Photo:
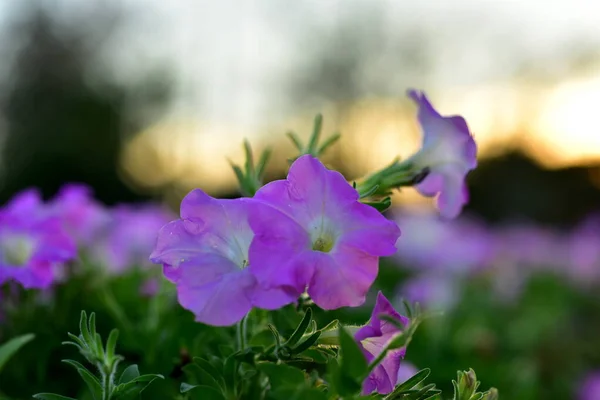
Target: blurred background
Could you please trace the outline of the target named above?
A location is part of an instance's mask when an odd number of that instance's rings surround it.
[[[247,137],[257,151],[270,146],[274,151],[268,177],[281,177],[294,150],[283,133],[292,130],[307,138],[316,112],[324,114],[324,134],[340,131],[343,139],[327,153],[326,162],[353,180],[417,149],[420,138],[414,107],[405,97],[407,87],[425,90],[442,115],[459,114],[466,118],[479,146],[480,166],[469,177],[471,200],[461,220],[441,225],[428,216],[433,204],[408,190],[395,197],[394,214],[407,238],[396,259],[404,267],[385,266],[381,275],[405,284],[398,295],[436,304],[447,312],[441,320],[426,327],[409,358],[420,367],[432,367],[436,379],[449,381],[457,368],[474,367],[486,386],[496,385],[507,399],[570,399],[588,373],[600,367],[600,298],[594,295],[600,270],[600,242],[595,215],[600,209],[600,130],[597,118],[600,102],[600,9],[589,0],[453,1],[335,0],[257,1],[59,0],[0,1],[0,205],[21,190],[35,185],[49,198],[67,181],[90,184],[97,198],[107,205],[151,199],[165,201],[174,208],[191,188],[201,188],[216,196],[236,196],[236,182],[228,161],[242,162],[242,140]],[[423,256],[437,251],[444,244],[455,251],[453,268]],[[460,289],[444,277],[450,269],[460,277]],[[417,266],[435,265],[436,273],[426,274]],[[455,247],[440,231],[461,239]],[[499,289],[489,291],[481,279]]]

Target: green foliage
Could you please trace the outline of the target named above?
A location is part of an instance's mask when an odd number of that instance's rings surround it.
[[[309,298],[304,298],[295,306],[288,306],[276,311],[254,310],[238,329],[210,327],[193,322],[193,316],[179,307],[172,291],[160,292],[155,298],[144,298],[130,290],[141,282],[142,276],[113,277],[108,281],[95,281],[83,276],[56,288],[54,303],[41,303],[32,292],[23,292],[21,307],[9,310],[8,315],[13,324],[0,327],[0,333],[35,331],[39,336],[32,347],[26,346],[21,350],[19,362],[4,371],[0,384],[11,400],[27,399],[35,392],[38,399],[70,399],[89,400],[102,399],[106,381],[103,376],[113,376],[111,400],[140,398],[161,400],[232,399],[358,399],[370,397],[361,396],[362,381],[376,364],[368,364],[352,333],[357,329],[348,323],[365,323],[370,313],[370,307],[355,310],[360,313],[326,312],[314,307]],[[435,385],[424,381],[429,371],[421,372],[414,378],[397,386],[387,399],[436,399],[439,391]],[[417,307],[408,307],[402,313],[412,318],[413,323],[390,341],[389,349],[409,345],[409,354],[413,354],[413,334],[423,316]],[[83,313],[78,325],[68,318],[80,304],[95,311],[91,316]],[[77,335],[69,334],[69,346],[58,347],[63,331],[79,330]],[[73,348],[83,356],[83,361],[73,360]],[[115,324],[121,333],[101,329]],[[140,375],[140,371],[153,371],[158,375]],[[124,357],[128,362],[126,368],[121,366]],[[482,399],[493,399],[491,393]],[[117,337],[120,350],[117,355]]]
[[[1,345],[0,346],[0,372],[11,357],[15,355],[19,349],[31,341],[35,338],[35,334],[25,334],[20,336],[16,337]]]
[[[115,352],[118,335],[118,331],[114,328],[110,333],[105,347],[102,342],[101,336],[96,330],[96,316],[92,312],[88,320],[86,312],[82,311],[79,325],[80,335],[68,334],[71,340],[62,343],[76,347],[87,362],[96,368],[97,374],[92,373],[89,369],[77,361],[68,359],[62,361],[74,368],[85,383],[91,395],[94,400],[128,400],[138,398],[141,392],[157,378],[163,379],[162,375],[154,374],[140,375],[137,365],[130,366],[125,369],[118,380],[116,380],[117,367],[124,358]],[[42,393],[32,396],[37,399],[62,398],[55,394],[47,393]]]
[[[319,141],[321,135],[323,118],[321,114],[319,114],[315,117],[314,122],[313,131],[306,145],[302,142],[296,133],[292,132],[288,132],[287,135],[295,146],[299,154],[296,158],[306,154],[309,154],[315,157],[322,156],[326,150],[339,140],[340,136],[340,133],[335,133],[326,139],[323,143],[319,145]]]

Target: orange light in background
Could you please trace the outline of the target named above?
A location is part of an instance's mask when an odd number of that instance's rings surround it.
[[[546,143],[553,151],[554,159],[549,161],[553,167],[600,159],[600,73],[595,75],[567,82],[558,86],[544,102],[543,110],[536,130],[540,140]]]
[[[600,99],[600,76],[591,76],[562,84],[554,88],[529,86],[517,83],[458,88],[438,93],[427,93],[441,115],[461,115],[465,117],[476,139],[481,157],[494,155],[508,147],[520,147],[549,167],[562,166],[592,159],[600,159],[600,130],[596,121]],[[283,133],[293,129],[305,141],[312,130],[313,114],[304,113],[260,132],[220,123],[208,122],[162,123],[140,134],[127,145],[123,159],[124,170],[141,186],[159,187],[169,184],[188,190],[197,186],[210,192],[234,189],[236,181],[227,159],[243,164],[242,140],[248,137],[257,153],[265,144],[273,148],[271,170],[283,171],[294,150]],[[394,99],[366,99],[350,104],[327,105],[321,109],[324,116],[323,137],[327,137],[335,131],[342,132],[342,139],[329,153],[343,163],[350,179],[357,178],[387,164],[397,157],[407,157],[418,148],[421,139],[416,118],[416,108],[405,98],[399,97]],[[404,191],[398,198],[408,202],[423,201],[414,191]]]

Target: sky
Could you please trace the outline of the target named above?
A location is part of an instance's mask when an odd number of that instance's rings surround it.
[[[108,3],[132,12],[127,25],[114,34],[105,50],[105,61],[121,80],[134,79],[142,66],[166,63],[175,73],[175,100],[168,112],[150,132],[155,147],[172,147],[169,151],[191,158],[194,145],[208,159],[240,156],[238,149],[242,138],[263,138],[278,127],[329,109],[332,101],[325,98],[309,104],[298,105],[290,95],[291,81],[314,70],[314,57],[346,57],[354,47],[364,47],[358,70],[361,96],[401,101],[408,86],[417,86],[427,91],[443,114],[464,114],[485,152],[491,151],[499,142],[512,140],[512,135],[525,123],[533,135],[519,138],[552,161],[548,165],[564,165],[582,158],[600,158],[600,135],[594,133],[594,104],[600,104],[600,62],[582,66],[580,60],[590,54],[600,56],[600,5],[593,0],[423,0],[415,1],[393,0],[213,0],[105,0],[99,3],[80,0],[41,0],[63,20],[73,24],[85,23],[84,16]],[[370,153],[378,154],[391,147],[390,140],[396,133],[389,123],[382,123],[381,129],[373,134],[383,140],[372,140],[380,146]],[[17,0],[0,0],[0,31],[15,14]],[[340,42],[339,31],[357,31],[356,42]],[[412,51],[427,61],[425,69],[403,52]],[[317,50],[328,43],[335,54],[321,54]],[[372,38],[374,45],[364,45],[361,38]],[[402,146],[401,140],[395,140],[393,145]]]

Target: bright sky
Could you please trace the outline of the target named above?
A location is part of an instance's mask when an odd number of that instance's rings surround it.
[[[384,97],[402,98],[407,85],[423,86],[443,114],[461,114],[465,116],[484,151],[510,137],[525,122],[533,136],[519,138],[528,143],[540,141],[553,165],[573,162],[582,157],[600,157],[600,142],[594,109],[600,102],[600,65],[574,73],[569,64],[581,49],[583,53],[600,48],[600,5],[594,0],[312,0],[297,1],[276,0],[111,0],[135,13],[128,27],[115,37],[107,57],[124,80],[136,75],[140,65],[167,61],[176,71],[177,96],[169,117],[180,129],[168,124],[155,129],[147,146],[160,147],[167,154],[188,158],[196,170],[206,170],[206,164],[225,156],[239,157],[237,150],[243,137],[254,138],[299,117],[330,109],[327,101],[303,111],[287,101],[290,78],[306,72],[308,56],[317,43],[334,40],[335,29],[351,21],[363,35],[375,35],[383,41],[380,52],[361,71],[366,87],[384,88]],[[395,55],[398,38],[409,42],[423,31],[426,42],[423,51],[431,68],[426,77],[398,64]],[[385,111],[386,119],[372,117],[381,124],[374,127],[372,146],[367,152],[384,156],[386,163],[391,149],[402,146],[399,123]],[[80,13],[98,5],[84,0],[41,0],[66,20],[81,22]],[[4,23],[17,1],[0,0],[0,24]],[[531,76],[514,77],[528,66],[532,69]],[[198,153],[206,163],[198,165]]]

